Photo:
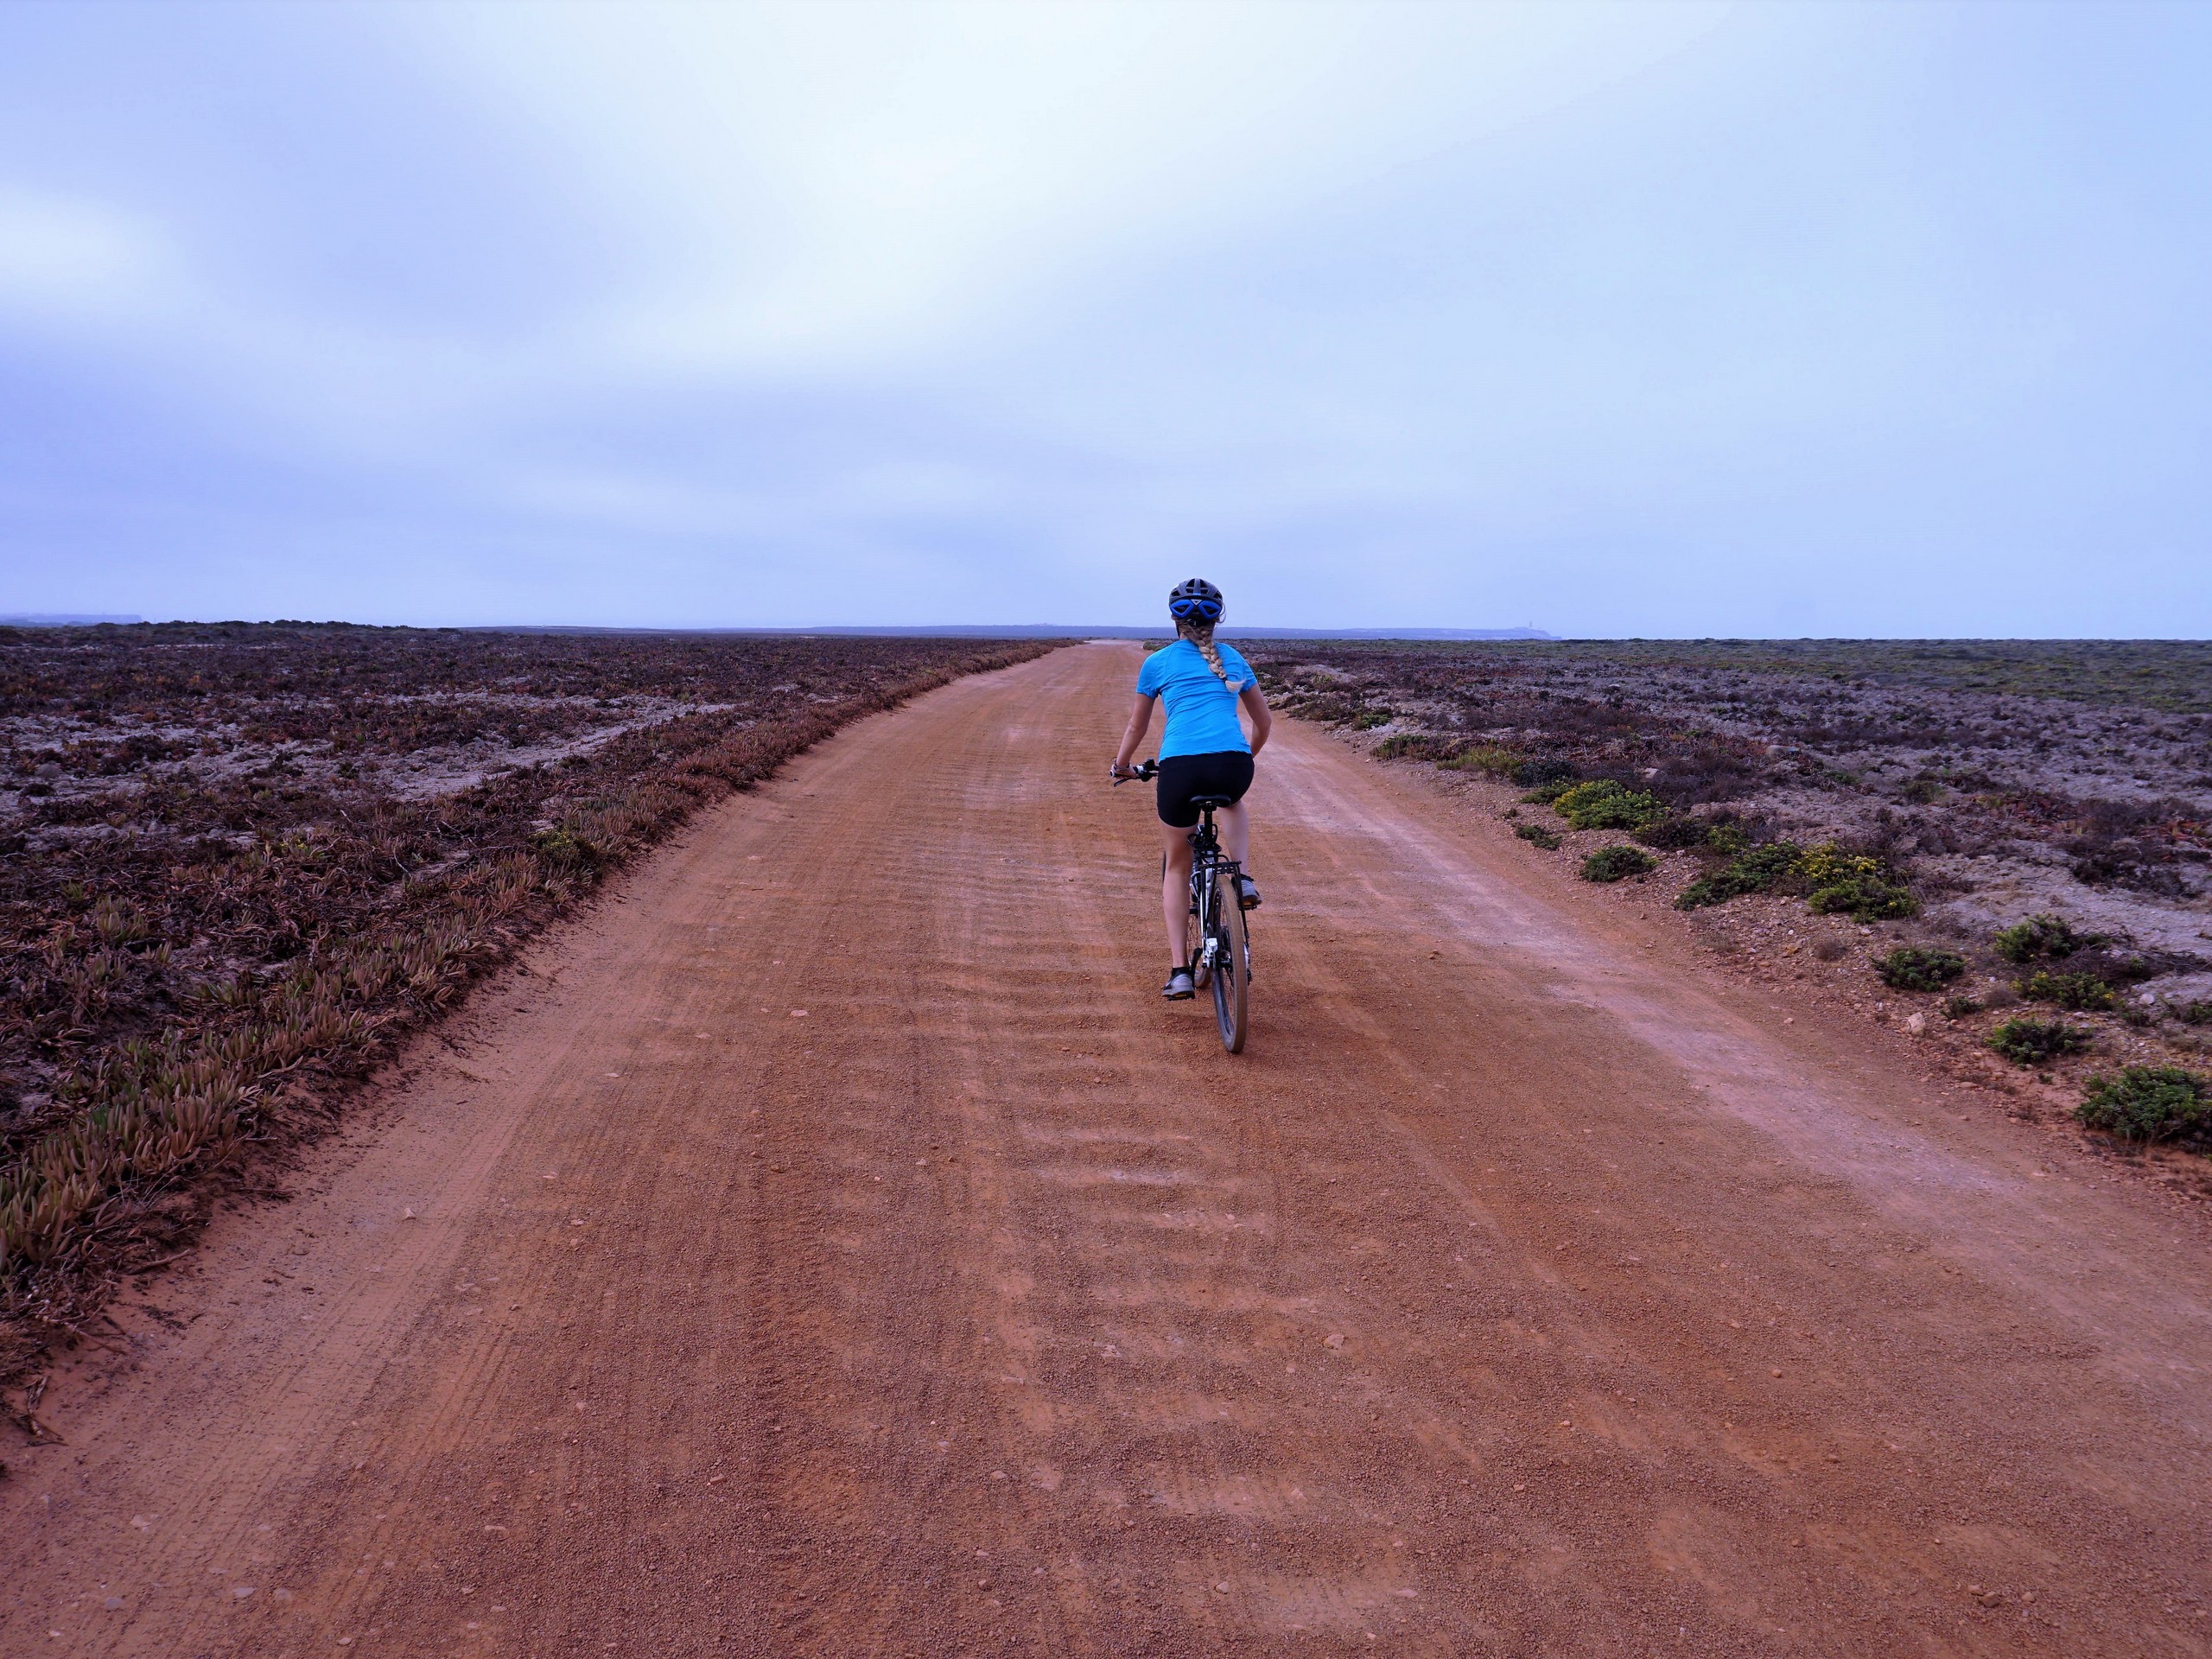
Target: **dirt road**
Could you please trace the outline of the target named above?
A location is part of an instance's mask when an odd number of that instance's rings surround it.
[[[959,683],[851,729],[699,824],[391,1087],[347,1143],[317,1154],[301,1198],[221,1220],[199,1257],[124,1309],[129,1353],[88,1352],[55,1381],[44,1414],[69,1443],[14,1451],[0,1496],[0,1652],[12,1655],[1900,1654],[2197,1655],[2211,1650],[2212,1322],[2204,1245],[2155,1199],[2050,1164],[2046,1143],[1907,1075],[1860,1041],[1706,982],[1654,927],[1546,885],[1495,824],[1468,823],[1313,730],[1287,723],[1262,766],[1255,1038],[1241,1060],[1221,1055],[1204,1004],[1161,1005],[1148,796],[1102,785],[1135,655],[1102,645]]]

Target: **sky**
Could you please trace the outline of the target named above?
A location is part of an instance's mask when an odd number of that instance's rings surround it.
[[[840,4],[14,3],[0,8],[0,610],[452,624],[767,626],[1150,622],[1174,581],[1203,574],[1226,589],[1232,624],[1315,628],[1534,626],[1578,636],[2207,636],[2212,607],[2212,6],[2193,3],[1385,3]]]

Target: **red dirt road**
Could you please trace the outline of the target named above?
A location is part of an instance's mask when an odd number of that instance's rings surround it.
[[[1510,839],[1289,721],[1262,765],[1255,1033],[1245,1057],[1220,1053],[1205,1004],[1161,1005],[1148,795],[1103,785],[1134,653],[1089,645],[952,686],[848,731],[696,826],[390,1086],[347,1142],[317,1153],[299,1199],[221,1220],[194,1262],[130,1299],[130,1353],[86,1353],[57,1378],[43,1412],[68,1444],[13,1449],[0,1493],[0,1653],[85,1655],[2206,1654],[2212,1310],[2203,1240],[2153,1198],[2051,1165],[2049,1147],[1836,1033],[1715,984],[1611,904],[1548,886]]]

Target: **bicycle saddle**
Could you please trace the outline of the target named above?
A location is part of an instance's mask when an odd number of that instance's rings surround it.
[[[1235,804],[1234,798],[1226,795],[1211,794],[1198,794],[1188,798],[1192,804],[1202,808],[1222,808]]]

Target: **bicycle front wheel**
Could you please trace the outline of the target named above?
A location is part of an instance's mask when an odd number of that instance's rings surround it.
[[[1216,944],[1212,988],[1220,1036],[1224,1050],[1232,1054],[1240,1053],[1245,1044],[1249,1023],[1249,955],[1247,914],[1239,906],[1234,882],[1225,879],[1217,887],[1214,924]]]

